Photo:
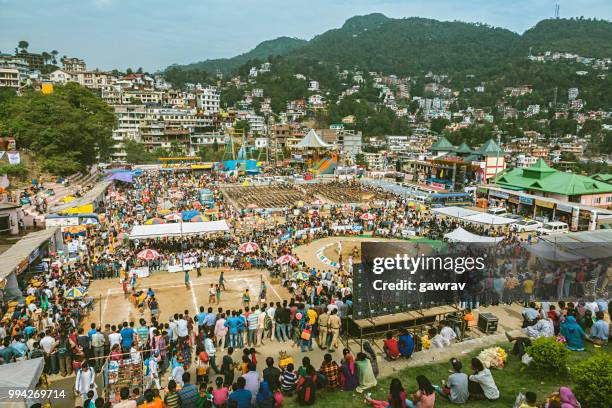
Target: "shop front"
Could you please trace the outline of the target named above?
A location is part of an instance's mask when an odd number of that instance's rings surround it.
[[[535,216],[534,211],[535,210],[534,203],[534,199],[529,197],[523,196],[519,196],[518,200],[519,202],[519,209],[518,214],[529,218],[533,218]]]
[[[539,199],[535,199],[535,205],[536,209],[534,218],[539,220],[548,221],[552,220],[554,217],[554,211],[555,203]]]
[[[555,215],[554,220],[564,222],[570,226],[571,230],[573,225],[574,206],[558,203],[557,202],[555,210]],[[577,224],[576,227],[577,229]]]

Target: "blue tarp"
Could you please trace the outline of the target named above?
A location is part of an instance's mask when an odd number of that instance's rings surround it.
[[[188,210],[186,211],[182,211],[181,214],[183,221],[189,221],[194,217],[200,214],[199,211],[195,210]]]
[[[249,160],[233,160],[223,161],[223,165],[226,171],[240,170],[244,170],[248,173],[259,173],[260,169],[257,165],[258,161],[251,159]]]

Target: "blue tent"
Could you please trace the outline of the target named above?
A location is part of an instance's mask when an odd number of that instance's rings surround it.
[[[182,211],[181,214],[183,221],[189,221],[194,217],[197,215],[199,215],[199,211],[195,210],[189,210],[185,211]]]
[[[232,171],[236,170],[240,171],[244,171],[247,173],[256,174],[260,172],[260,169],[258,165],[256,160],[251,159],[249,160],[232,160],[224,161],[223,165],[226,171]]]

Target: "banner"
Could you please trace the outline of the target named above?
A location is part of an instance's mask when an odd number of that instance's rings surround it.
[[[554,208],[554,203],[536,199],[535,202],[536,206],[547,208],[551,209]]]
[[[528,197],[520,196],[519,199],[520,204],[533,205],[534,200],[533,199]]]
[[[144,267],[135,268],[131,268],[130,270],[130,274],[134,273],[136,274],[138,278],[144,278],[149,276],[150,275],[149,268],[146,266],[142,266]]]
[[[9,164],[14,165],[20,164],[20,156],[19,152],[9,152],[7,153]]]

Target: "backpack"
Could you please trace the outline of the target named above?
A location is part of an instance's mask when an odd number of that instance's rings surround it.
[[[266,314],[265,316],[264,323],[264,329],[265,331],[269,331],[271,328],[272,324],[272,320],[269,315]]]
[[[313,378],[310,376],[305,376],[304,380],[299,388],[298,393],[298,401],[300,405],[314,405],[316,398],[316,387]]]

